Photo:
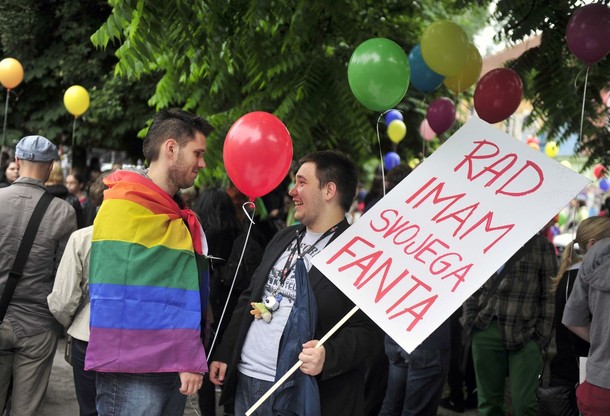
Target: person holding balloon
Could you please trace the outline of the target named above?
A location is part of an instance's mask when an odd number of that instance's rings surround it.
[[[288,382],[305,377],[317,384],[318,394],[313,394],[303,400],[309,405],[319,399],[318,412],[305,414],[364,416],[364,360],[374,353],[376,326],[360,310],[353,316],[320,347],[315,348],[317,341],[354,308],[354,304],[315,267],[306,268],[299,260],[304,257],[306,263],[349,226],[345,217],[354,199],[358,182],[356,165],[342,153],[333,151],[319,151],[302,158],[295,179],[295,185],[288,191],[295,204],[295,218],[300,224],[279,231],[266,248],[261,264],[252,277],[250,286],[241,296],[221,343],[213,355],[210,367],[210,378],[216,385],[224,385],[220,404],[235,396],[235,414],[243,414],[255,404],[285,372],[279,369],[285,366],[282,345],[286,346],[296,340],[284,333],[291,333],[290,316],[305,291],[296,296],[296,283],[305,269],[305,281],[310,282],[316,306],[306,306],[307,313],[316,312],[314,339],[295,343],[296,354],[287,360],[290,368],[301,359],[301,366]],[[282,401],[282,390],[269,397],[256,411],[255,415],[278,414],[275,405],[284,410],[295,403]],[[263,319],[257,319],[251,304],[264,303],[269,306]]]
[[[120,170],[112,173],[104,181],[109,188],[104,194],[104,200],[95,219],[91,247],[89,274],[90,312],[90,337],[85,360],[85,370],[96,371],[96,404],[99,415],[113,414],[183,416],[187,397],[200,389],[207,366],[205,353],[201,340],[201,310],[206,310],[209,277],[206,257],[207,245],[203,231],[195,213],[185,207],[178,192],[193,185],[199,170],[205,168],[206,141],[212,127],[199,116],[177,109],[159,111],[154,117],[143,144],[143,153],[149,163],[148,171]]]

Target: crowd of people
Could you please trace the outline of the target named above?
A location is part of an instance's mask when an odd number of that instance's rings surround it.
[[[252,204],[236,187],[205,187],[183,199],[181,190],[190,189],[205,161],[207,137],[213,129],[203,118],[175,108],[156,113],[142,147],[149,167],[130,167],[91,175],[73,169],[64,177],[56,147],[43,136],[25,136],[16,146],[13,160],[5,156],[2,171],[0,243],[3,248],[0,266],[0,411],[15,416],[40,414],[59,337],[66,330],[68,350],[81,415],[183,415],[187,396],[198,393],[200,413],[213,416],[221,404],[226,414],[243,414],[258,402],[298,359],[299,369],[255,411],[256,415],[294,414],[317,415],[436,415],[440,405],[456,412],[475,407],[481,415],[505,414],[507,381],[514,415],[537,415],[536,390],[550,343],[557,347],[550,363],[550,384],[570,388],[581,415],[607,415],[610,396],[609,327],[607,323],[610,216],[583,216],[570,207],[574,237],[558,256],[547,228],[537,233],[454,313],[409,354],[361,311],[357,311],[320,347],[317,342],[355,305],[310,262],[355,220],[383,197],[378,188],[389,191],[413,170],[402,163],[384,174],[385,188],[376,180],[369,195],[359,186],[357,165],[345,154],[324,149],[302,157],[275,191]],[[587,357],[585,382],[579,379],[580,357]],[[30,232],[31,248],[21,243]],[[221,388],[220,403],[216,403],[216,388]]]

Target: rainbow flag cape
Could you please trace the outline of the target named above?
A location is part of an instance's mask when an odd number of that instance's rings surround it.
[[[201,253],[203,236],[200,225],[191,210],[182,210],[170,196],[148,179],[134,172],[118,171],[104,179],[109,188],[104,195],[104,201],[95,219],[91,251],[89,279],[91,307],[90,337],[84,369],[105,372],[145,373],[150,372],[208,372],[205,354],[200,337],[201,309],[200,273],[208,273],[198,268],[196,254]]]

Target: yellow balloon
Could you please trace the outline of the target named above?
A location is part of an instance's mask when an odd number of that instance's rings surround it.
[[[553,158],[557,156],[559,150],[556,142],[552,141],[550,141],[546,143],[545,148],[545,152],[549,157]]]
[[[18,86],[22,82],[24,74],[23,68],[20,62],[13,58],[4,58],[0,63],[0,82],[4,87],[8,89],[12,89]]]
[[[446,76],[458,76],[465,66],[467,58],[469,41],[465,32],[460,26],[451,21],[445,20],[441,20],[431,24],[423,33],[420,44],[422,54],[424,61],[430,69],[439,74]]]
[[[392,142],[396,143],[396,144],[403,140],[406,134],[406,127],[403,121],[399,120],[394,120],[387,126],[387,132],[388,136]]]
[[[447,88],[457,94],[461,93],[473,85],[478,81],[482,68],[482,59],[478,50],[474,44],[469,43],[466,63],[459,75],[445,78],[443,82]]]
[[[63,101],[66,108],[68,112],[77,117],[83,114],[88,110],[90,102],[90,98],[89,94],[85,88],[79,85],[73,85],[67,89],[64,95]]]

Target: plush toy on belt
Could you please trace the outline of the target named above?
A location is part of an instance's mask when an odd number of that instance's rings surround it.
[[[257,319],[262,319],[266,322],[268,323],[270,322],[272,318],[272,314],[262,302],[250,302],[253,309],[249,312]]]

